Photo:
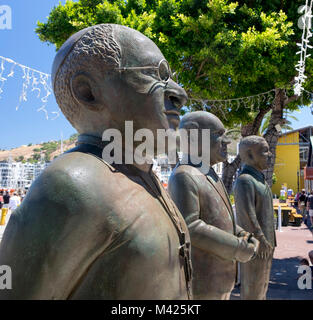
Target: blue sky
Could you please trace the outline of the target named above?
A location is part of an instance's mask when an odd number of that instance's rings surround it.
[[[4,84],[3,91],[0,101],[1,118],[1,132],[0,149],[8,149],[32,142],[33,143],[38,143],[51,140],[59,140],[62,132],[65,138],[76,132],[62,114],[59,109],[55,101],[53,94],[49,97],[46,108],[50,118],[47,120],[44,112],[39,112],[36,110],[42,106],[41,100],[37,98],[35,93],[28,89],[27,101],[22,103],[17,112],[16,110],[23,85],[22,70],[16,67],[14,77],[9,78]],[[58,4],[60,0],[0,0],[0,5],[9,5],[12,10],[12,30],[0,30],[0,56],[4,56],[24,65],[50,74],[53,61],[55,54],[55,47],[41,42],[35,33],[36,21],[45,21],[54,5]],[[309,125],[313,125],[313,116],[309,108],[303,108],[301,113],[295,113],[300,121],[292,121],[293,125],[295,129]],[[5,64],[4,78],[10,73],[10,63]],[[57,119],[51,121],[55,116],[54,111],[59,111],[60,115]]]
[[[27,102],[23,102],[20,106],[18,111],[16,111],[23,85],[22,72],[21,68],[15,67],[15,75],[7,80],[4,85],[0,100],[1,120],[1,130],[0,149],[8,149],[32,142],[33,143],[52,140],[59,140],[62,132],[65,138],[76,132],[60,111],[60,117],[54,120],[55,114],[50,113],[59,110],[54,98],[53,93],[49,98],[46,108],[50,119],[46,120],[45,112],[36,110],[42,106],[40,98],[38,99],[35,94],[28,90],[28,97]],[[0,5],[9,5],[12,10],[12,30],[0,30],[0,56],[9,58],[19,63],[46,73],[50,74],[53,61],[56,52],[54,46],[41,42],[35,32],[36,24],[37,21],[45,21],[54,5],[58,4],[60,0],[0,0]],[[4,78],[9,73],[11,64],[5,64]]]

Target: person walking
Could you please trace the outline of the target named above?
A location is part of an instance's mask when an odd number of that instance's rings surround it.
[[[307,211],[308,211],[311,224],[310,228],[312,229],[313,227],[313,190],[312,190],[308,198],[307,203]]]
[[[21,202],[20,198],[16,192],[15,192],[11,198],[10,197],[9,208],[12,212],[21,204]]]
[[[294,200],[294,207],[296,210],[298,214],[299,212],[299,201],[300,193],[298,192],[295,197]]]
[[[3,191],[0,191],[0,210],[2,208],[3,204]]]
[[[305,189],[303,189],[301,194],[299,198],[299,206],[301,214],[303,218],[303,220],[307,220],[305,219],[306,207],[306,198],[307,200]]]
[[[3,201],[4,205],[3,203],[3,208],[9,208],[10,196],[9,192],[7,191],[6,191],[3,197]]]

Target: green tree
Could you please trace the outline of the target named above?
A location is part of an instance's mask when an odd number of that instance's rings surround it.
[[[275,173],[273,173],[272,178],[272,183],[273,185],[277,183],[277,178]]]
[[[32,159],[36,161],[40,160],[41,156],[39,153],[35,153],[34,155],[33,153]]]
[[[17,162],[22,162],[24,160],[24,156],[21,155],[21,156],[15,158],[14,160]]]
[[[79,134],[77,133],[73,134],[72,134],[69,139],[69,142],[72,143],[76,141],[78,137]]]
[[[138,30],[153,40],[160,48],[178,76],[178,80],[186,90],[190,99],[186,110],[209,110],[221,118],[227,126],[231,127],[240,125],[242,136],[257,134],[265,115],[273,109],[267,130],[264,136],[270,144],[271,151],[275,155],[279,132],[275,129],[277,124],[284,125],[284,109],[294,110],[300,104],[292,89],[296,72],[294,67],[299,57],[296,53],[298,49],[296,43],[301,40],[302,30],[297,27],[300,15],[297,10],[303,4],[303,0],[288,1],[284,0],[263,1],[259,0],[248,1],[206,0],[198,1],[190,0],[80,0],[76,2],[68,1],[53,8],[46,23],[39,22],[36,31],[42,41],[55,44],[58,49],[70,35],[88,26],[103,23],[116,23],[125,25]],[[273,89],[273,101],[258,101],[249,98],[243,103],[234,104],[229,102],[205,103],[204,100],[222,100],[250,96]],[[224,181],[230,191],[232,178],[240,162],[238,157],[232,164],[224,163]],[[313,59],[309,58],[306,64],[306,89],[312,86]],[[271,186],[274,163],[274,157],[273,162],[267,173],[267,180]],[[310,104],[310,96],[302,95],[300,105]]]
[[[282,126],[281,129],[287,131],[293,130],[293,128],[291,125],[291,121],[288,119],[291,119],[297,121],[298,121],[298,118],[292,114],[296,111],[299,112],[300,112],[300,107],[292,112],[291,110],[286,109],[285,112],[284,116],[285,118],[285,122]],[[270,110],[265,116],[263,120],[262,124],[259,130],[259,135],[261,135],[265,134],[268,129],[272,113],[272,110]]]

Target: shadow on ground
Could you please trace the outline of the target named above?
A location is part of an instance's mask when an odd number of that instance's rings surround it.
[[[299,289],[297,284],[298,280],[298,276],[297,271],[299,266],[299,262],[303,257],[292,257],[294,258],[282,259],[273,259],[270,281],[267,294],[267,300],[313,300],[313,289],[309,290],[306,289],[302,290]],[[237,286],[233,291],[231,296],[231,300],[236,300],[240,299],[240,290]]]

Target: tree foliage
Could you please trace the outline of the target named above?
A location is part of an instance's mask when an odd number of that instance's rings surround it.
[[[290,110],[286,110],[285,115],[286,120],[288,118],[282,127],[282,130],[290,131],[295,129],[291,126],[292,122],[288,119],[291,119],[295,121],[298,121],[298,119]],[[261,126],[259,131],[259,135],[261,135],[265,134],[269,126],[270,121],[272,113],[272,110],[266,114],[264,118]],[[300,112],[300,108],[293,110],[299,112]]]
[[[150,38],[158,45],[173,69],[177,72],[179,81],[186,90],[190,98],[225,99],[249,96],[277,88],[287,89],[287,94],[292,95],[292,82],[296,73],[294,67],[299,56],[295,55],[298,49],[296,45],[301,39],[302,30],[298,28],[298,20],[301,14],[297,11],[299,6],[303,5],[303,0],[288,1],[284,0],[264,1],[260,0],[246,1],[207,0],[80,0],[76,2],[68,1],[53,8],[46,23],[39,22],[36,31],[42,41],[55,44],[58,49],[70,35],[88,26],[103,23],[115,23],[125,25],[138,30]],[[227,114],[225,124],[230,126],[240,123],[250,123],[257,114],[240,104],[236,109],[226,105],[222,107]],[[306,72],[308,78],[305,87],[310,88],[312,84],[313,60],[308,58]],[[190,100],[189,104],[193,109],[202,108],[202,103]],[[288,105],[290,109],[296,108],[299,103],[295,102]],[[310,100],[304,97],[300,104],[308,104]],[[219,110],[212,110],[220,117]]]

